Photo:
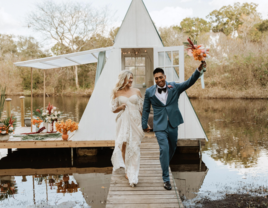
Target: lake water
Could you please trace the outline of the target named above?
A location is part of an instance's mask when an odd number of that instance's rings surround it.
[[[192,103],[209,140],[203,148],[203,155],[201,161],[198,154],[181,154],[177,151],[172,161],[171,167],[180,195],[183,200],[185,207],[199,207],[198,202],[203,198],[207,197],[213,199],[221,198],[227,193],[241,193],[262,194],[268,185],[268,104],[267,100],[203,100],[193,99]],[[96,157],[76,157],[72,168],[70,158],[70,149],[15,150],[11,155],[7,156],[7,150],[0,150],[0,207],[92,207],[100,208],[105,207],[112,172],[110,158],[113,150],[106,148],[101,148]],[[79,121],[88,102],[89,98],[75,97],[52,97],[45,100],[64,112],[63,117]],[[16,115],[20,121],[20,102],[18,97],[12,97],[12,114]],[[36,97],[33,103],[34,109],[43,107],[42,98]],[[25,97],[26,115],[30,117],[30,97]]]

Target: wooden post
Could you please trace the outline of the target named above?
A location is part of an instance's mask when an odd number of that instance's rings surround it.
[[[6,108],[7,114],[7,118],[11,116],[11,101],[12,99],[11,98],[7,98],[6,101]]]
[[[32,129],[33,115],[33,92],[32,94],[33,86],[33,69],[31,66],[31,132],[33,132]]]
[[[45,71],[44,69],[44,89],[43,102],[43,110],[45,110],[45,78],[46,80]]]
[[[197,140],[199,141],[199,153],[200,161],[199,168],[199,172],[201,172],[202,168],[202,147],[201,140]]]
[[[34,176],[32,176],[33,188],[33,198],[34,204],[36,204],[35,197],[35,189]]]
[[[73,167],[73,147],[71,147],[71,164]]]
[[[21,127],[25,127],[25,120],[24,122],[25,114],[25,99],[24,101],[25,97],[23,96],[20,97],[20,101],[21,115]]]

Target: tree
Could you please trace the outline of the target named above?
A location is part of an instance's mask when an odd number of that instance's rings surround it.
[[[179,26],[175,26],[174,29],[178,30],[179,32],[181,31],[185,33],[186,33],[193,38],[195,38],[201,33],[205,32],[209,32],[211,28],[211,23],[201,18],[186,18],[182,20],[180,24],[180,28]]]
[[[222,32],[228,36],[229,35],[234,32],[238,30],[239,26],[240,26],[244,23],[241,20],[241,16],[244,15],[248,16],[252,14],[256,15],[260,15],[257,12],[257,7],[258,5],[254,3],[245,3],[241,4],[236,2],[233,6],[229,5],[228,6],[224,6],[218,10],[214,10],[207,16],[213,24],[212,28],[213,32]]]
[[[14,36],[10,35],[8,35],[0,34],[0,61],[4,59],[4,55],[7,54],[16,54],[17,52],[17,47],[15,41],[13,40]]]
[[[35,30],[43,34],[47,39],[51,39],[55,41],[57,45],[58,49],[65,49],[63,50],[57,51],[57,54],[62,54],[67,51],[76,52],[81,51],[87,42],[94,34],[99,33],[103,33],[107,22],[107,16],[108,12],[107,8],[99,9],[94,8],[89,4],[83,4],[75,2],[66,2],[56,3],[53,1],[49,0],[42,3],[36,4],[36,10],[30,13],[27,20],[29,25]],[[74,65],[74,70],[76,87],[79,88],[78,75],[78,67]],[[67,46],[70,50],[65,50]]]
[[[240,19],[243,24],[239,26],[238,31],[237,31],[239,35],[243,40],[247,42],[248,40],[250,41],[257,42],[260,40],[261,36],[261,32],[260,32],[256,29],[255,25],[261,22],[260,16],[253,13],[254,14],[246,15],[242,14]]]
[[[261,32],[263,33],[264,32],[268,31],[268,20],[264,20],[260,23],[255,25],[256,29]]]

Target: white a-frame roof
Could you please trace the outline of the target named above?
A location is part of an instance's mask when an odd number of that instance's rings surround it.
[[[79,52],[61,55],[53,57],[44,58],[14,63],[17,66],[26,67],[30,67],[40,69],[48,69],[64,67],[93,63],[99,62],[98,61],[98,56],[99,52],[104,51],[108,51],[108,53],[106,53],[107,59],[109,55],[109,51],[113,48],[112,47],[108,47],[106,48],[102,48],[90,50]]]
[[[114,47],[125,48],[143,48],[162,47],[163,45],[161,38],[153,22],[143,1],[144,0],[132,0],[129,8],[116,37]]]

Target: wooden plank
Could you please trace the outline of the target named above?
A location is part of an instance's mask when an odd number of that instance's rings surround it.
[[[106,205],[106,208],[175,208],[179,208],[179,205],[176,203],[171,203],[167,204],[139,204],[138,207],[137,206],[137,204],[110,204]]]
[[[164,204],[173,203],[178,203],[178,199],[176,198],[143,198],[137,197],[133,198],[125,197],[120,199],[118,198],[108,198],[107,200],[107,204],[112,203],[117,203],[132,204],[149,203],[147,204],[152,203]]]
[[[48,174],[52,175],[63,174],[68,174],[77,173],[81,174],[88,173],[104,173],[108,174],[112,173],[112,167],[107,167],[103,168],[59,168],[41,169],[0,169],[0,176],[9,175],[15,176],[28,175],[37,175]]]
[[[146,202],[146,200],[153,199],[162,199],[166,200],[166,203],[168,203],[168,201],[173,199],[177,200],[177,196],[172,194],[159,194],[161,195],[152,194],[154,195],[148,194],[139,195],[137,194],[125,196],[125,194],[123,195],[112,195],[110,194],[107,200],[118,200],[117,203],[121,203],[118,201],[123,200],[125,200],[127,198],[130,202],[127,203],[133,203],[132,200],[136,200],[139,199],[139,204],[142,201]],[[123,203],[125,203],[124,201]]]
[[[140,187],[161,187],[162,192],[164,190],[163,185],[163,181],[160,182],[156,182],[152,183],[147,182],[139,183],[138,182],[137,187],[133,188],[130,189],[132,190],[138,190],[135,188]],[[125,187],[129,188],[129,183],[125,182],[127,183],[111,183],[113,187]]]
[[[131,196],[136,195],[169,195],[171,194],[167,191],[161,190],[163,191],[138,191],[135,190],[131,191],[114,191],[109,195],[133,195]]]
[[[114,141],[61,141],[55,140],[57,141],[20,141],[18,142],[14,141],[10,141],[0,142],[0,149],[2,148],[6,149],[15,148],[22,148],[20,149],[27,148],[69,148],[74,147],[72,148],[85,147],[114,147]]]
[[[118,187],[110,186],[109,195],[110,193],[110,192],[115,191],[134,191],[132,190],[141,191],[166,191],[163,186],[163,182],[161,182],[161,186],[152,186],[146,187],[140,186],[134,187],[134,188],[129,186],[129,184],[127,187],[123,187],[117,186]],[[157,183],[159,183],[158,181]]]

